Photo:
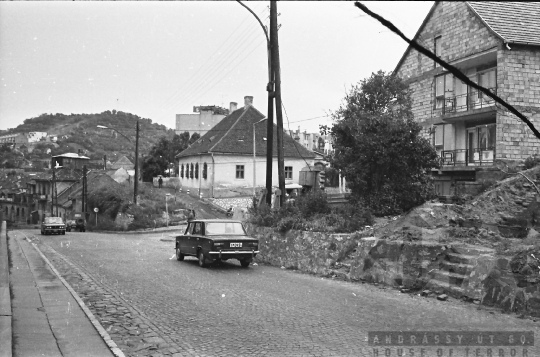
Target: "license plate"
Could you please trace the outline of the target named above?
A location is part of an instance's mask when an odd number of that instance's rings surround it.
[[[230,246],[231,248],[236,247],[242,247],[242,243],[230,243]]]

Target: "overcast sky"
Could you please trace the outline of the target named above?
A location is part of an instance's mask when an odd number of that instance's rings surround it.
[[[97,113],[114,109],[135,114],[171,128],[175,128],[175,114],[192,113],[194,105],[218,105],[228,108],[231,100],[243,106],[244,95],[254,96],[254,106],[265,114],[267,110],[267,94],[265,90],[268,79],[266,40],[259,24],[249,12],[234,1],[216,2],[10,2],[0,1],[0,130],[15,127],[27,119],[46,113]],[[408,46],[404,41],[355,7],[353,2],[292,2],[278,2],[279,40],[282,77],[282,93],[285,127],[318,131],[318,125],[329,123],[324,116],[338,108],[343,98],[352,85],[379,70],[392,71]],[[390,20],[409,37],[413,37],[434,2],[380,2],[364,2],[369,8]],[[269,2],[245,2],[268,25]]]

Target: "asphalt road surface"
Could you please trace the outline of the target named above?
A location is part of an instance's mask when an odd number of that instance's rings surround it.
[[[534,331],[537,338],[540,322],[478,308],[478,306],[458,301],[440,301],[415,295],[403,294],[394,289],[371,285],[339,281],[263,265],[258,265],[242,268],[237,261],[230,261],[204,268],[199,267],[195,258],[188,257],[181,263],[174,258],[174,243],[168,233],[152,234],[105,234],[72,232],[56,236],[41,236],[36,229],[20,232],[39,241],[45,252],[49,246],[91,277],[100,288],[122,297],[124,304],[134,307],[153,323],[159,336],[168,337],[174,349],[168,352],[156,351],[156,355],[168,355],[219,356],[377,356],[398,356],[399,349],[393,347],[388,350],[368,345],[367,336],[369,331],[460,331],[467,333],[483,330],[494,331]],[[466,352],[462,347],[455,347],[451,356],[490,356],[486,348]],[[425,356],[449,356],[449,347],[441,350],[443,354],[437,354],[437,347],[425,348]],[[528,356],[540,356],[536,347],[529,347],[526,352]],[[414,356],[421,356],[420,346],[413,346]],[[523,356],[523,347],[515,350],[517,356]],[[503,348],[504,356],[512,355],[509,348]],[[500,355],[497,347],[492,356]]]

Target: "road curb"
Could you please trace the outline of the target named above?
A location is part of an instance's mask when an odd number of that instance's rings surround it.
[[[26,237],[26,238],[32,245],[40,255],[44,261],[48,264],[52,271],[55,273],[62,283],[68,290],[84,312],[105,342],[110,349],[113,354],[118,357],[125,357],[124,353],[121,350],[112,339],[97,319],[78,295],[64,278],[60,274],[52,264],[45,256],[41,251],[36,244]]]
[[[7,248],[7,233],[6,222],[2,221],[0,224],[0,346],[3,346],[0,350],[0,357],[12,357],[12,320],[11,297],[10,288],[9,265]]]
[[[174,228],[170,229],[158,230],[136,231],[87,231],[89,232],[101,234],[125,234],[129,235],[140,234],[150,234],[161,233],[179,231],[183,232],[185,229],[185,225],[182,227]]]

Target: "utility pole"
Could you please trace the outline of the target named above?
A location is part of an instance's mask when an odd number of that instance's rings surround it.
[[[54,200],[55,196],[54,192],[56,189],[55,167],[55,161],[53,158],[52,163],[52,175],[53,185],[51,188],[51,216],[55,215],[54,214]]]
[[[267,35],[268,72],[269,78],[267,88],[268,95],[267,118],[267,150],[266,173],[266,204],[271,208],[272,200],[272,185],[273,163],[273,127],[274,119],[273,121],[274,81],[274,74],[272,70],[272,44]]]
[[[58,198],[57,187],[55,173],[55,168],[53,168],[53,172],[54,190],[54,195],[56,203],[56,210],[55,217],[58,217]]]
[[[139,143],[139,121],[137,118],[136,129],[136,138],[135,159],[135,164],[134,185],[134,197],[133,201],[135,205],[137,205],[138,187],[138,165],[139,157],[138,159]]]
[[[280,207],[283,207],[285,195],[284,157],[283,146],[283,122],[281,102],[280,64],[279,53],[278,35],[277,14],[277,4],[275,0],[272,0],[270,6],[270,37],[272,56],[271,64],[274,77],[275,87],[275,98],[277,127],[277,143],[278,165],[278,176],[279,188],[281,192],[280,199]]]
[[[82,188],[82,200],[81,211],[83,212],[85,220],[86,218],[86,165],[83,165],[83,169]]]

